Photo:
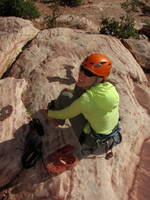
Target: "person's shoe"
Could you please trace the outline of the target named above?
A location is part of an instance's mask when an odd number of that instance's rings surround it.
[[[77,165],[78,160],[76,156],[74,154],[74,147],[71,145],[65,145],[64,147],[59,149],[53,153],[48,156],[47,161],[48,159],[47,168],[48,172],[54,174],[58,174],[70,169]]]

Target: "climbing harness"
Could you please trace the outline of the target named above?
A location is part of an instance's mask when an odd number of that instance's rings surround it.
[[[121,128],[120,128],[119,124],[117,124],[111,133],[107,135],[101,134],[97,134],[94,129],[93,130],[91,126],[90,129],[91,127],[91,132],[89,133],[92,139],[94,139],[95,143],[95,146],[90,148],[86,148],[81,150],[82,155],[87,156],[85,155],[94,154],[92,153],[96,151],[96,150],[101,148],[103,144],[105,147],[105,152],[106,154],[105,159],[109,159],[113,157],[113,154],[112,149],[115,144],[117,144],[121,143],[122,139],[122,137],[120,133]],[[81,138],[81,140],[83,136],[83,140],[84,140],[84,136],[83,135]],[[83,143],[85,142],[83,141],[82,141]]]

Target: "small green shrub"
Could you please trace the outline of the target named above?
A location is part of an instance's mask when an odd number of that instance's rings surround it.
[[[0,0],[0,16],[13,16],[25,18],[36,18],[40,16],[40,14],[34,4],[34,3],[29,0],[23,1],[25,0]]]
[[[138,8],[141,4],[142,3],[138,0],[127,0],[121,4],[121,7],[127,11],[128,12],[132,12],[130,11],[137,12],[138,12]]]
[[[51,6],[52,10],[52,15],[47,17],[46,18],[46,23],[48,28],[53,28],[57,26],[57,18],[61,16],[61,13],[57,2],[55,2],[55,4]]]
[[[82,4],[83,0],[59,0],[59,4],[63,6],[67,6],[72,7],[80,6]]]
[[[139,31],[134,28],[135,23],[134,25],[134,20],[132,18],[128,17],[122,17],[121,16],[120,21],[116,21],[113,19],[106,18],[102,19],[102,23],[101,21],[102,27],[100,31],[101,34],[105,34],[115,36],[118,38],[122,38],[126,39],[130,37],[138,38],[139,35],[138,32]]]

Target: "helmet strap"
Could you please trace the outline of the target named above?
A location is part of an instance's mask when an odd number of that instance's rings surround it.
[[[102,77],[96,77],[96,83],[103,83],[104,82],[104,78]]]

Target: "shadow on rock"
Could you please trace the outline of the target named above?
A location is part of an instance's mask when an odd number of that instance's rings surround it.
[[[75,68],[72,66],[65,65],[64,67],[66,70],[66,77],[68,78],[60,78],[60,76],[51,77],[47,77],[47,78],[50,83],[53,82],[59,82],[61,84],[65,84],[70,85],[75,83],[76,81],[73,76],[71,69]]]
[[[22,125],[14,134],[14,139],[4,142],[0,144],[0,152],[4,152],[2,156],[8,155],[7,163],[11,163],[12,165],[16,165],[16,169],[13,168],[14,172],[11,171],[8,179],[7,184],[1,186],[0,191],[5,190],[12,187],[11,194],[15,194],[19,193],[23,191],[33,193],[35,189],[35,185],[46,181],[52,179],[50,178],[58,175],[56,174],[52,174],[48,173],[46,165],[48,164],[46,160],[49,155],[67,144],[71,144],[71,142],[74,146],[76,142],[74,137],[71,133],[70,135],[71,129],[70,127],[60,128],[53,128],[51,123],[45,118],[43,114],[43,110],[39,110],[39,111],[35,113],[32,117],[33,120],[38,119],[41,124],[43,131],[40,126],[34,127],[34,121],[32,120],[27,124]],[[10,154],[13,154],[13,156],[10,160]],[[3,170],[5,171],[6,166],[3,166]]]

